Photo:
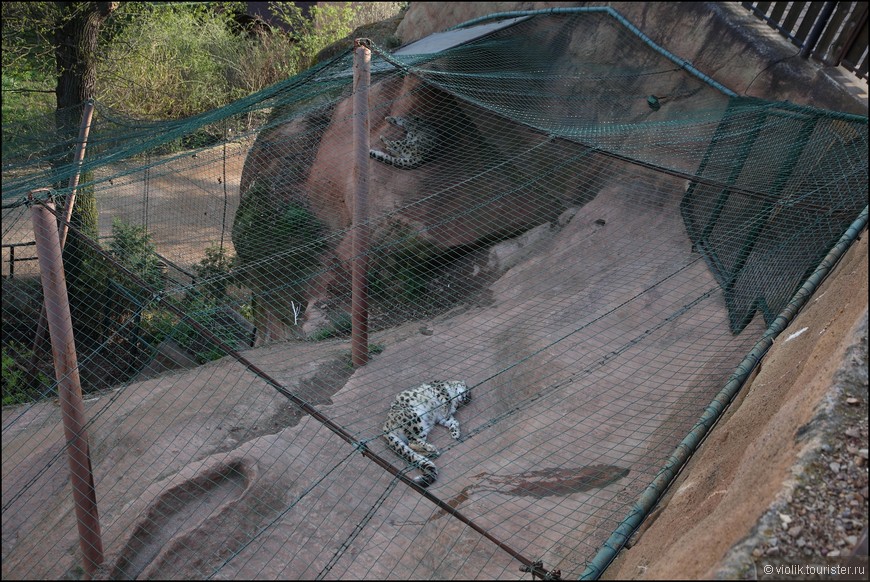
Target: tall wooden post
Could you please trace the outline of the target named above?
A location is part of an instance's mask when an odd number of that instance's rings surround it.
[[[69,182],[70,193],[67,197],[64,208],[63,218],[59,226],[60,232],[60,244],[62,249],[65,245],[68,229],[68,225],[72,216],[81,169],[85,155],[88,137],[93,116],[94,106],[94,100],[88,100],[84,105],[77,145],[73,161],[76,167],[74,175],[70,177]]]
[[[72,323],[61,255],[61,248],[57,222],[53,204],[49,203],[44,207],[35,203],[32,208],[32,218],[46,311],[46,318],[50,335],[66,442],[72,490],[84,568],[89,578],[103,561],[103,550],[87,434],[84,427],[86,423],[74,341]]]
[[[354,58],[353,144],[355,153],[354,170],[354,198],[353,221],[354,236],[353,241],[352,290],[352,327],[351,348],[353,365],[358,367],[366,364],[368,360],[368,330],[367,257],[369,241],[368,210],[369,170],[369,113],[368,100],[369,96],[371,52],[362,39],[357,39],[355,43]]]
[[[59,226],[59,237],[61,249],[65,246],[70,221],[72,216],[81,169],[86,150],[86,146],[93,117],[94,102],[91,98],[84,105],[79,135],[73,162],[76,168],[74,175],[69,178],[68,186],[71,190],[66,199],[64,210]],[[43,303],[35,332],[30,369],[30,377],[32,382],[36,383],[37,373],[37,362],[44,343],[46,332],[46,308]]]

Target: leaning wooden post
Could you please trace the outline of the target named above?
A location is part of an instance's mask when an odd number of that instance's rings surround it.
[[[83,402],[77,363],[72,323],[63,268],[58,227],[53,204],[47,203],[44,208],[40,203],[32,205],[32,216],[36,246],[46,309],[46,317],[50,336],[67,448],[71,484],[76,513],[80,547],[83,554],[84,568],[89,578],[103,561],[103,550],[92,469],[90,459]]]
[[[76,168],[75,173],[70,177],[68,186],[70,190],[65,202],[63,216],[59,226],[60,232],[60,243],[62,249],[65,245],[69,224],[72,216],[76,193],[80,177],[81,168],[85,155],[88,138],[93,116],[94,106],[94,100],[88,100],[84,106],[76,150],[73,161]]]
[[[58,227],[60,234],[59,238],[61,249],[65,246],[70,221],[72,216],[81,169],[85,155],[87,142],[92,121],[94,108],[94,102],[91,98],[84,105],[77,145],[73,160],[76,169],[73,175],[69,179],[68,186],[70,191],[66,198],[63,214]],[[37,330],[34,339],[30,369],[30,376],[36,383],[38,360],[46,332],[46,309],[43,303],[37,325]]]
[[[353,253],[354,259],[352,267],[352,327],[351,348],[353,365],[358,367],[366,364],[368,360],[368,309],[367,286],[368,221],[369,159],[369,121],[368,100],[369,96],[371,52],[365,39],[357,39],[355,43],[354,58],[353,146],[355,154],[354,171]]]

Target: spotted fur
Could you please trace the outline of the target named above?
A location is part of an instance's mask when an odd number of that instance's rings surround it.
[[[393,125],[405,130],[405,137],[400,140],[388,140],[383,135],[379,136],[387,152],[374,149],[370,149],[370,157],[389,165],[404,169],[412,169],[418,167],[427,161],[437,144],[437,137],[434,128],[421,118],[413,116],[405,117],[395,117],[389,116],[384,119]]]
[[[421,486],[425,488],[437,479],[437,468],[427,457],[436,457],[440,454],[436,447],[425,440],[435,424],[440,424],[449,429],[454,439],[460,440],[459,421],[453,416],[459,406],[471,401],[470,391],[464,381],[433,381],[399,393],[392,404],[383,427],[384,437],[392,450],[410,464],[418,464],[423,474],[414,479]]]

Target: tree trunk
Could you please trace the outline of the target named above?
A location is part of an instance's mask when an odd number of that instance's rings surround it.
[[[57,105],[55,120],[58,142],[64,149],[56,159],[57,166],[62,167],[72,163],[84,105],[86,101],[94,97],[96,80],[95,61],[100,28],[117,6],[116,2],[58,2],[59,14],[54,31],[57,78],[56,95]],[[63,255],[74,325],[83,346],[94,345],[101,340],[102,314],[101,302],[105,280],[97,261],[75,233],[69,232]],[[93,239],[98,236],[98,219],[97,206],[92,187],[78,188],[71,224]],[[82,175],[79,183],[86,184],[90,179],[90,175]],[[68,187],[68,183],[59,183],[56,188],[63,189]]]
[[[76,136],[80,125],[81,109],[85,101],[94,97],[96,80],[95,59],[100,28],[117,6],[117,2],[58,2],[60,13],[55,29],[55,52],[58,81],[55,92],[57,101],[56,128],[63,135]]]

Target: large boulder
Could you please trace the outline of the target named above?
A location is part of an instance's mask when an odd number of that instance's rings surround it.
[[[402,138],[402,131],[385,118],[421,118],[437,134],[437,146],[418,168],[406,169],[369,159],[370,275],[380,282],[378,289],[396,291],[395,279],[406,278],[399,270],[425,264],[427,272],[434,272],[440,257],[453,255],[510,237],[543,223],[555,220],[565,208],[591,197],[568,162],[578,154],[576,145],[549,139],[534,130],[459,99],[413,76],[393,76],[373,84],[370,96],[371,148],[384,149],[380,136],[393,140]],[[293,317],[295,307],[306,302],[310,318],[316,305],[331,304],[342,310],[349,304],[350,269],[354,259],[352,218],[354,197],[353,102],[349,97],[261,133],[248,156],[241,179],[242,198],[233,237],[249,287],[254,291],[259,343],[298,335],[301,319]],[[281,217],[303,215],[307,234],[319,237],[320,246],[300,237]],[[316,256],[316,266],[296,260],[304,247],[307,260]],[[548,175],[547,184],[536,183],[535,175]]]

